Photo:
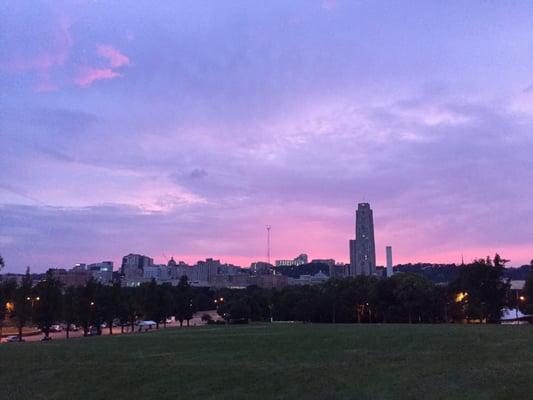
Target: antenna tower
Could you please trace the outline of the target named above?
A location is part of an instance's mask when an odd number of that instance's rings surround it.
[[[267,261],[270,265],[270,234],[271,226],[269,225],[266,226],[267,234]]]

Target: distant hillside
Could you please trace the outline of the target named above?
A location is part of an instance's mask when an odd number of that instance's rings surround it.
[[[394,272],[406,272],[418,274],[426,277],[436,283],[440,283],[449,282],[455,279],[459,273],[461,265],[449,264],[415,263],[417,264],[399,264],[394,267]],[[327,264],[315,263],[309,263],[298,266],[284,266],[276,267],[276,271],[286,276],[293,278],[297,278],[303,275],[314,275],[320,271],[329,276],[329,267]],[[524,265],[517,268],[505,268],[504,277],[514,280],[525,280],[529,271],[533,271],[533,267],[529,265]]]
[[[401,272],[409,272],[419,274],[424,276],[436,283],[443,282],[449,282],[456,278],[462,266],[454,264],[442,264],[420,263],[416,264],[401,264],[394,267],[394,271]],[[517,268],[506,268],[504,274],[505,277],[514,280],[525,280],[529,272],[533,270],[533,268],[529,265],[524,265]]]

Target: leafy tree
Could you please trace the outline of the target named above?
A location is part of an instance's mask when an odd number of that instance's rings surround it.
[[[463,293],[460,303],[463,306],[466,319],[470,320],[474,319],[491,323],[495,323],[500,321],[502,309],[509,304],[508,294],[510,287],[509,280],[504,280],[503,277],[505,260],[502,261],[500,257],[496,254],[495,259],[498,264],[494,265],[488,256],[486,260],[478,259],[473,263],[462,268],[458,277],[449,285],[450,289],[456,293]]]
[[[338,279],[330,279],[322,285],[322,305],[328,318],[328,322],[337,323],[337,318],[339,306],[339,294],[342,280]]]
[[[100,284],[93,279],[89,279],[85,286],[79,286],[76,290],[76,295],[78,299],[77,303],[77,308],[78,320],[82,327],[85,336],[88,335],[90,326],[96,328],[98,335],[102,332],[100,326],[101,322],[100,315],[98,308],[99,306],[96,301]]]
[[[31,318],[33,305],[35,300],[32,297],[32,281],[29,268],[28,266],[26,273],[22,279],[20,286],[18,286],[14,293],[13,304],[14,302],[13,318],[17,327],[19,340],[22,340],[22,329]]]
[[[247,287],[244,291],[244,301],[248,302],[250,309],[250,319],[253,321],[265,321],[270,319],[270,305],[272,302],[272,294],[270,290],[266,289],[262,289],[254,285]]]
[[[66,288],[64,293],[62,297],[62,307],[63,319],[66,325],[66,338],[69,339],[70,335],[71,325],[78,323],[78,314],[77,312],[79,308],[79,296],[78,298],[79,291],[77,291],[75,287],[70,286]]]
[[[141,284],[140,288],[141,292],[141,299],[142,312],[145,319],[156,321],[156,328],[159,329],[159,324],[163,317],[163,310],[161,309],[160,290],[161,290],[159,286],[153,278],[150,283]]]
[[[15,280],[8,280],[0,283],[0,339],[2,336],[2,330],[4,321],[7,317],[10,310],[8,310],[8,303],[12,304],[17,285]]]
[[[396,297],[397,289],[396,290],[397,279],[387,278],[379,280],[376,284],[374,302],[376,309],[378,315],[384,323],[390,322],[394,322],[397,320],[397,316],[401,313],[399,304]]]
[[[121,296],[118,313],[118,317],[121,323],[121,328],[122,332],[125,324],[130,324],[130,331],[134,332],[135,322],[137,318],[140,313],[140,309],[139,288],[129,287],[121,287]]]
[[[160,317],[162,320],[164,326],[166,329],[167,319],[172,313],[173,307],[174,297],[172,293],[172,288],[169,284],[166,284],[158,286],[158,306]]]
[[[48,339],[51,325],[58,321],[61,316],[62,296],[61,289],[62,285],[61,282],[53,277],[50,271],[45,274],[45,278],[36,285],[34,289],[34,297],[39,300],[34,303],[33,317],[34,321],[43,332]]]
[[[183,326],[183,322],[187,320],[187,326],[194,313],[193,293],[190,285],[186,276],[182,276],[174,292],[174,299],[173,306],[175,315],[181,326]]]
[[[505,267],[505,265],[511,260],[505,259],[504,259],[497,253],[496,253],[493,261],[493,265],[496,267]],[[490,258],[487,258],[487,260],[490,260]],[[490,265],[490,262],[487,263]]]
[[[524,289],[523,292],[523,296],[525,300],[523,306],[522,305],[522,310],[525,314],[529,314],[529,315],[533,314],[533,272],[530,272],[525,283]]]
[[[96,294],[96,302],[98,306],[97,308],[103,321],[106,322],[110,335],[113,335],[113,323],[119,314],[121,290],[120,289],[120,284],[116,283],[111,286],[100,285]]]
[[[374,292],[375,290],[376,278],[367,276],[358,276],[354,278],[350,278],[346,292],[346,300],[351,304],[352,304],[356,312],[357,318],[357,322],[362,322],[365,320],[372,323],[372,302],[375,297]]]
[[[398,302],[403,308],[406,311],[409,323],[412,323],[413,321],[422,322],[422,315],[425,304],[432,294],[433,284],[429,279],[419,275],[407,273],[399,273],[390,278],[396,280],[395,285],[394,294]]]

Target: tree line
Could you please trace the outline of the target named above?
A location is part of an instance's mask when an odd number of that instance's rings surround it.
[[[49,271],[42,280],[34,286],[28,269],[20,284],[13,280],[0,283],[0,330],[3,321],[8,318],[15,324],[20,339],[24,328],[29,324],[37,326],[44,334],[47,339],[53,325],[59,322],[65,323],[66,336],[69,337],[71,326],[79,326],[87,337],[92,327],[96,334],[101,334],[102,325],[106,327],[111,335],[113,327],[120,326],[122,331],[127,327],[134,331],[136,322],[140,319],[153,320],[159,329],[159,323],[166,325],[168,316],[174,316],[181,325],[190,321],[197,310],[212,308],[205,290],[191,287],[186,277],[182,278],[177,286],[157,285],[154,279],[137,287],[123,287],[118,284],[110,285],[103,285],[91,279],[83,286],[73,286],[65,287]]]
[[[422,275],[411,273],[398,273],[389,278],[361,276],[351,278],[331,279],[322,285],[308,286],[289,286],[281,290],[268,290],[255,287],[250,287],[245,290],[224,290],[219,293],[224,302],[218,308],[218,313],[226,319],[259,321],[268,320],[315,322],[330,323],[391,323],[417,323],[476,322],[499,323],[503,307],[520,308],[524,313],[533,314],[533,274],[529,275],[523,294],[519,297],[510,289],[510,280],[504,277],[504,266],[507,261],[497,255],[493,258],[479,259],[470,264],[461,267],[456,278],[447,285],[439,285]]]
[[[446,286],[437,285],[424,276],[411,273],[398,273],[388,279],[364,276],[328,280],[325,284],[310,286],[289,286],[279,290],[251,286],[245,289],[226,289],[212,290],[192,287],[184,275],[177,286],[157,285],[154,280],[136,287],[107,286],[90,279],[84,286],[65,287],[49,273],[33,287],[29,269],[19,285],[14,280],[0,283],[0,323],[7,318],[14,322],[21,337],[23,328],[30,323],[39,327],[47,338],[52,325],[61,322],[65,324],[68,338],[70,325],[79,325],[87,336],[92,326],[100,333],[102,323],[106,324],[111,335],[113,326],[130,327],[132,332],[138,319],[147,319],[165,325],[168,317],[173,316],[182,324],[189,323],[195,312],[215,308],[220,316],[227,322],[268,321],[275,320],[332,323],[399,323],[438,323],[462,321],[499,322],[503,307],[519,307],[524,313],[533,313],[533,274],[528,277],[523,295],[518,298],[510,289],[510,281],[503,278],[505,261],[497,254],[493,260],[489,258],[476,260],[471,264],[462,267],[456,279]]]

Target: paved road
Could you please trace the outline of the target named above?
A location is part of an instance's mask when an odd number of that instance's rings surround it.
[[[205,323],[201,320],[201,316],[206,313],[205,311],[200,313],[196,313],[193,318],[190,322],[190,327],[203,325]],[[66,331],[60,332],[51,332],[50,335],[52,338],[52,340],[59,340],[66,339]],[[24,341],[29,342],[40,341],[44,336],[44,334],[37,334],[39,335],[24,336]],[[83,330],[80,330],[76,332],[71,331],[69,335],[70,338],[83,337]],[[176,322],[167,324],[167,328],[180,328],[179,322]],[[120,335],[122,331],[120,327],[114,327],[113,330],[113,335]],[[109,328],[103,328],[102,331],[102,335],[109,335]],[[131,333],[130,327],[124,327],[124,334]],[[164,326],[160,323],[160,330]],[[6,338],[2,339],[2,344],[4,343],[5,339]],[[136,328],[135,333],[137,332],[138,327],[134,327]],[[212,314],[212,312],[207,312],[209,314]],[[212,317],[216,317],[213,314]],[[186,326],[184,323],[184,329]],[[143,327],[143,332],[145,329]],[[155,328],[151,329],[154,330]]]

